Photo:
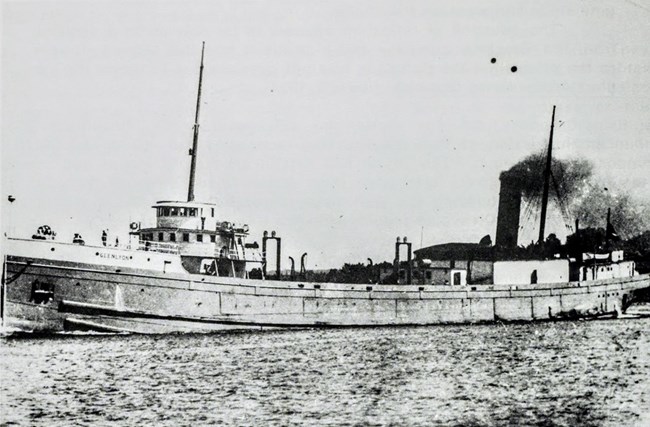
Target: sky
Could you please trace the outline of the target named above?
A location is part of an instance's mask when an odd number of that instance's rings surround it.
[[[345,262],[392,261],[396,236],[407,236],[415,248],[449,241],[478,242],[485,234],[495,234],[500,172],[547,145],[552,109],[556,104],[555,156],[562,158],[583,157],[593,162],[597,176],[610,188],[621,188],[640,199],[650,200],[650,114],[650,1],[400,1],[371,0],[285,1],[1,1],[1,215],[3,229],[13,236],[29,237],[39,225],[49,224],[63,241],[80,231],[88,243],[99,243],[102,229],[125,240],[132,220],[153,225],[153,202],[186,199],[201,44],[206,43],[196,190],[196,201],[215,202],[221,219],[250,225],[252,240],[260,241],[263,230],[276,230],[283,242],[283,267],[307,251],[307,268],[338,267]],[[558,220],[546,229],[564,228]]]

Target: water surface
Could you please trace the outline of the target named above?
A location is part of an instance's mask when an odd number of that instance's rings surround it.
[[[55,336],[50,338],[0,339],[1,389],[0,422],[10,425],[62,426],[75,425],[410,425],[573,425],[592,426],[650,425],[650,318],[606,321],[439,327],[311,330],[193,335],[142,336],[132,335]]]

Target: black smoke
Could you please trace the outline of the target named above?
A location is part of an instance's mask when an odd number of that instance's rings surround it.
[[[559,210],[568,226],[572,226],[577,218],[581,227],[605,228],[608,208],[611,209],[611,222],[621,237],[627,238],[637,235],[650,228],[650,204],[636,200],[624,190],[606,186],[595,176],[592,163],[585,159],[578,158],[570,159],[561,159],[553,158],[551,165],[551,178],[549,192],[549,204],[554,204]],[[547,156],[545,150],[526,157],[504,173],[517,186],[528,205],[539,212],[542,199]]]
[[[563,198],[571,198],[574,194],[579,193],[592,176],[593,167],[587,160],[579,159],[561,160],[553,157],[551,164],[551,175],[552,179],[550,189],[561,193]],[[543,151],[531,155],[519,162],[507,171],[503,172],[517,183],[525,199],[530,202],[542,197],[544,182],[544,174],[546,167],[547,154]]]

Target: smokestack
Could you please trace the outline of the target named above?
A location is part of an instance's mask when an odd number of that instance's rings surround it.
[[[517,248],[522,193],[519,179],[515,174],[507,172],[503,172],[500,177],[501,184],[496,233],[495,245],[505,248]]]

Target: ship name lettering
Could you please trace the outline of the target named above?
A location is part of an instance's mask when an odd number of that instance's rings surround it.
[[[121,260],[129,260],[129,257],[126,255],[118,254],[114,254],[104,253],[100,252],[99,255],[102,258],[114,259]]]

